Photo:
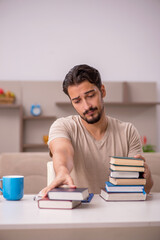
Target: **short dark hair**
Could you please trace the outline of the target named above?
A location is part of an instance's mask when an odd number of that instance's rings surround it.
[[[90,83],[95,84],[101,91],[101,85],[102,85],[100,73],[94,68],[85,64],[81,65],[77,65],[72,68],[67,74],[63,82],[63,89],[64,93],[68,95],[69,97],[68,91],[68,87],[73,85],[77,85],[85,81],[89,81]]]

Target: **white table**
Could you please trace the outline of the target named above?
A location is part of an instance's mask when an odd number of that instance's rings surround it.
[[[116,239],[120,240],[123,239],[160,240],[160,193],[155,193],[148,196],[147,201],[131,202],[106,202],[96,194],[90,204],[84,204],[72,210],[57,210],[39,209],[36,201],[33,201],[33,195],[25,195],[21,201],[5,201],[1,195],[0,197],[0,240],[20,239],[24,240],[29,239],[44,239],[54,239],[58,240],[63,239],[77,240],[82,239],[90,239],[94,240],[105,239]]]

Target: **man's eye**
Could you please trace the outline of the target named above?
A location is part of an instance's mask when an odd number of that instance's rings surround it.
[[[90,98],[91,98],[95,96],[95,93],[93,93],[87,96]]]
[[[74,104],[78,104],[80,101],[80,99],[75,101],[74,100]]]

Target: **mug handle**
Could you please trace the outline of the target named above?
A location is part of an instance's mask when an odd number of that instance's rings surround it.
[[[3,192],[2,188],[0,188],[0,191]],[[3,181],[3,179],[0,179],[0,181]]]

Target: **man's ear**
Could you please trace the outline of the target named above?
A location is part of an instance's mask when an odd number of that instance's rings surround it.
[[[101,88],[101,93],[103,99],[106,95],[106,90],[104,85],[102,85]]]

